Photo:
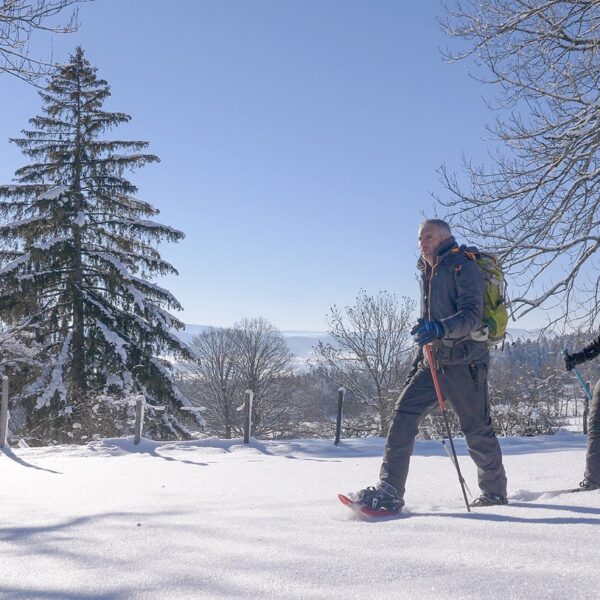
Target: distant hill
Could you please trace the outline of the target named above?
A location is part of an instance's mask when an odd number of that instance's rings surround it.
[[[333,343],[333,338],[325,332],[317,331],[289,330],[282,330],[281,332],[285,339],[292,354],[296,356],[299,362],[306,361],[316,345],[320,341]],[[187,344],[191,343],[193,337],[208,329],[211,326],[192,324],[186,324],[185,330],[175,332],[178,337]],[[536,339],[539,335],[540,330],[530,330],[514,328],[508,328],[508,340],[511,341],[532,339]]]
[[[205,325],[185,324],[185,330],[179,330],[174,332],[177,337],[186,343],[190,344],[193,338],[211,327]]]
[[[281,332],[288,345],[290,352],[296,356],[301,361],[305,361],[309,356],[313,349],[317,344],[319,340],[326,342],[333,342],[332,338],[325,332],[319,332],[299,330],[283,330]],[[174,332],[178,337],[187,344],[191,343],[193,338],[209,328],[211,326],[192,324],[185,324],[185,330]]]

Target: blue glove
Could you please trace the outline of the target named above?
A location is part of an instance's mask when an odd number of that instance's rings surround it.
[[[441,323],[437,320],[430,320],[419,319],[418,323],[411,331],[414,341],[420,346],[430,343],[435,340],[443,338],[444,332]]]

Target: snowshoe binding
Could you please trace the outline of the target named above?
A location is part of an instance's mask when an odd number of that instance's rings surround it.
[[[395,515],[401,511],[404,503],[393,486],[384,482],[379,482],[378,486],[371,486],[349,495],[338,494],[338,497],[343,504],[365,515],[373,517],[382,517]]]
[[[473,501],[469,506],[473,508],[490,507],[488,506],[507,505],[509,500],[504,496],[490,493],[490,492],[483,491],[480,496]]]
[[[600,489],[600,484],[597,483],[588,478],[584,478],[584,480],[580,482],[579,487],[573,490],[573,492],[592,491]]]

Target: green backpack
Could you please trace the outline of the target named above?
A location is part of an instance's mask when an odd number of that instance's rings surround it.
[[[472,333],[472,338],[478,341],[487,341],[491,347],[504,342],[509,317],[507,308],[508,300],[506,294],[506,283],[502,266],[496,257],[491,254],[479,251],[472,251],[466,250],[468,256],[475,259],[485,281],[482,327]]]

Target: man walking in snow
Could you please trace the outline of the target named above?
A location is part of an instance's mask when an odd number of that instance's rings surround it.
[[[394,409],[394,415],[388,434],[378,484],[353,494],[352,499],[369,510],[385,514],[398,512],[404,504],[405,483],[419,425],[425,417],[438,403],[430,366],[424,357],[423,346],[431,343],[444,399],[449,402],[457,416],[471,455],[478,468],[478,478],[481,494],[471,505],[475,507],[507,504],[507,484],[500,447],[491,422],[487,385],[489,354],[487,341],[478,341],[473,333],[480,330],[482,322],[484,280],[473,254],[463,246],[458,246],[447,223],[438,219],[428,219],[421,224],[418,237],[421,256],[417,265],[421,275],[421,317],[411,333],[419,347],[412,369]]]
[[[600,379],[594,387],[590,410],[588,434],[588,442],[584,478],[580,483],[577,491],[591,491],[600,489]],[[600,355],[600,335],[580,351],[572,354],[565,353],[564,357],[566,370],[570,371],[577,365],[592,359]]]

